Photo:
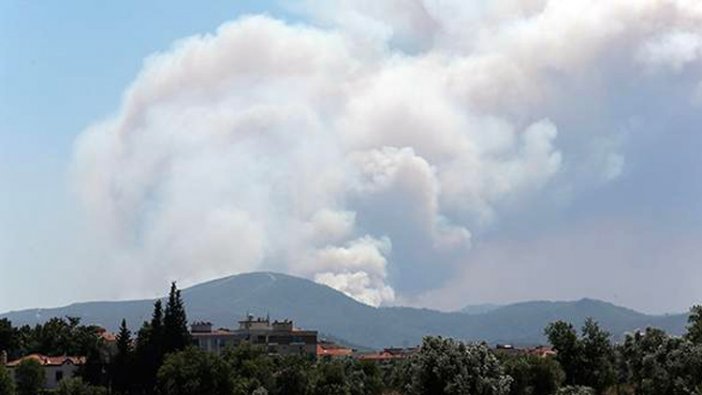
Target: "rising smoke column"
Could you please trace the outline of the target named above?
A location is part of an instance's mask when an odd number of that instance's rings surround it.
[[[139,75],[127,89],[117,113],[85,129],[75,145],[74,172],[77,187],[98,228],[106,232],[120,265],[130,267],[145,289],[167,277],[195,281],[221,275],[261,269],[283,270],[325,283],[371,305],[394,302],[396,294],[391,278],[401,278],[404,271],[431,272],[443,261],[458,263],[470,247],[471,229],[496,220],[502,206],[535,197],[567,169],[563,165],[568,153],[556,147],[560,129],[551,119],[563,92],[559,81],[569,78],[591,79],[613,48],[643,73],[668,67],[672,73],[700,57],[699,23],[702,10],[695,2],[641,0],[624,6],[603,1],[502,1],[481,8],[460,2],[392,2],[345,1],[332,6],[313,4],[312,24],[291,24],[265,16],[247,16],[220,26],[214,34],[190,37],[147,59]],[[624,160],[607,136],[592,135],[600,141],[579,168],[610,181],[620,175]]]

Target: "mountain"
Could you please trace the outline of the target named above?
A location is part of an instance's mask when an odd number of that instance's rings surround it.
[[[617,339],[621,339],[624,333],[649,326],[655,326],[674,334],[683,333],[687,318],[684,314],[659,316],[648,315],[601,301],[590,299],[568,302],[548,302],[542,301],[518,303],[494,308],[479,314],[468,314],[460,312],[447,313],[432,310],[403,307],[375,308],[361,303],[329,287],[304,279],[282,274],[265,272],[236,275],[196,285],[182,291],[189,319],[210,321],[217,327],[236,327],[238,320],[249,313],[261,316],[269,315],[274,319],[291,318],[298,327],[318,330],[320,334],[355,345],[376,348],[395,346],[410,346],[418,344],[424,335],[444,335],[466,340],[479,340],[491,343],[536,344],[544,342],[543,329],[548,323],[558,319],[567,320],[579,327],[587,317],[593,317]],[[114,331],[121,319],[125,318],[131,328],[135,329],[150,317],[153,300],[76,303],[62,308],[24,310],[0,314],[0,318],[9,318],[15,325],[39,323],[56,316],[80,316],[84,323],[99,324]]]
[[[481,314],[493,311],[504,306],[499,304],[485,303],[487,304],[482,304],[466,305],[461,309],[456,312],[467,314]]]

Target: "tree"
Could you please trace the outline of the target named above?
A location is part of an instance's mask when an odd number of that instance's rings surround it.
[[[137,334],[135,351],[136,361],[138,368],[136,380],[141,388],[148,392],[153,390],[156,384],[156,378],[158,370],[163,361],[164,355],[164,322],[162,304],[161,300],[155,300],[152,315],[150,322],[145,321]]]
[[[363,361],[347,360],[347,366],[351,371],[350,375],[351,389],[351,394],[368,395],[380,395],[383,391],[383,383],[380,370],[375,362],[369,361]]]
[[[275,367],[275,363],[264,351],[260,346],[243,343],[236,347],[226,349],[221,358],[230,366],[232,375],[236,383],[235,394],[249,394],[253,391],[262,386],[266,388],[273,388],[275,381],[274,375]]]
[[[59,387],[56,392],[57,395],[107,395],[107,391],[104,387],[92,386],[86,383],[80,378],[66,378],[59,383]]]
[[[18,347],[18,341],[15,329],[14,329],[10,320],[4,318],[0,320],[0,352],[5,351],[10,356],[16,356],[16,352]]]
[[[687,339],[696,344],[702,344],[702,305],[696,305],[691,308],[690,313],[688,317],[688,323],[686,337]]]
[[[43,387],[45,382],[45,375],[44,370],[40,362],[34,359],[28,358],[22,361],[15,369],[15,379],[17,387],[17,395],[37,395]]]
[[[111,369],[114,389],[119,393],[126,393],[130,386],[132,358],[131,341],[131,333],[128,328],[125,319],[123,319],[120,326],[119,332],[116,339],[117,352],[112,363]]]
[[[582,329],[582,336],[581,340],[583,357],[582,362],[581,378],[582,384],[592,387],[597,393],[601,393],[616,382],[616,373],[614,363],[614,351],[610,341],[610,334],[600,328],[598,324],[592,319],[588,317]]]
[[[405,393],[409,382],[411,381],[412,375],[412,364],[410,359],[400,359],[398,360],[394,360],[387,364],[383,364],[383,368],[385,369],[384,380],[384,386],[388,389],[395,391],[397,393]]]
[[[554,359],[550,357],[545,358],[532,355],[520,355],[513,357],[507,357],[504,363],[505,372],[513,379],[510,391],[510,395],[534,395],[538,394],[547,395],[554,394],[559,388],[564,381],[565,375],[558,362]]]
[[[636,394],[647,395],[677,395],[702,393],[702,345],[695,344],[686,338],[670,337],[661,330],[648,328],[645,332],[628,335],[623,343],[618,349],[618,354],[625,371],[624,379],[629,382]]]
[[[508,394],[511,381],[510,377],[504,373],[502,366],[497,358],[485,344],[466,344],[449,339],[438,337],[425,337],[419,352],[411,358],[410,372],[412,377],[407,389],[409,394],[460,394],[493,395]]]
[[[87,383],[93,385],[107,385],[108,381],[107,364],[110,358],[111,351],[109,346],[100,338],[96,343],[96,347],[90,350],[86,356],[86,361],[84,365],[79,368],[79,376]]]
[[[269,394],[268,390],[264,387],[258,387],[250,394],[255,395],[267,395]]]
[[[565,383],[569,385],[576,384],[579,380],[582,363],[582,347],[580,343],[576,332],[572,324],[561,321],[557,321],[548,325],[544,331],[550,343],[557,353],[556,358],[565,372]]]
[[[350,394],[350,387],[343,362],[336,360],[329,361],[322,361],[317,364],[315,371],[315,377],[311,392],[312,395],[346,395]]]
[[[19,328],[13,328],[11,322],[7,320],[0,320],[0,351],[5,348],[9,357],[14,359],[26,354],[37,353],[51,356],[68,355],[86,355],[92,350],[99,346],[98,326],[80,325],[80,318],[74,317],[57,318],[55,317],[42,324],[38,324],[33,327],[26,325]]]
[[[158,357],[158,364],[160,365],[163,355],[164,322],[162,304],[161,299],[154,301],[154,307],[150,324],[150,345],[152,354]]]
[[[297,356],[281,358],[278,362],[278,368],[274,375],[274,387],[271,393],[275,395],[304,395],[308,393],[310,385],[310,372],[312,368],[308,359]]]
[[[15,395],[15,385],[14,381],[11,376],[4,364],[0,363],[0,394],[7,395]]]
[[[166,306],[163,321],[163,349],[164,353],[168,353],[176,351],[181,351],[191,344],[191,338],[187,326],[187,318],[183,302],[181,298],[181,292],[177,289],[175,281],[171,285],[168,301]]]
[[[234,390],[233,378],[229,366],[217,355],[199,350],[192,346],[183,351],[172,353],[167,356],[158,372],[157,386],[161,395],[209,395],[232,394]]]
[[[567,386],[560,389],[557,393],[557,395],[594,395],[595,391],[591,388],[584,386]]]
[[[158,357],[154,355],[151,343],[151,327],[148,321],[144,321],[141,327],[137,333],[135,344],[135,364],[137,368],[135,379],[139,388],[146,393],[151,393],[155,387],[156,383],[156,376],[159,366]]]
[[[580,339],[571,324],[560,321],[549,324],[545,330],[547,336],[551,344],[557,352],[556,358],[563,368],[566,374],[566,384],[592,387],[597,393],[601,393],[616,382],[616,374],[613,348],[610,342],[610,334],[600,328],[594,320],[587,318],[582,328],[582,334]]]

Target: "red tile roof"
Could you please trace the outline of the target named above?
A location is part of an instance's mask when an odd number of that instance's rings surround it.
[[[328,356],[333,357],[351,356],[353,354],[353,350],[349,348],[342,347],[335,344],[327,343],[321,343],[317,345],[316,355],[320,357]]]
[[[30,359],[37,360],[43,366],[60,366],[69,363],[75,365],[83,365],[87,359],[85,357],[75,356],[63,356],[51,357],[40,354],[31,354],[16,360],[7,363],[7,367],[14,367],[20,364],[22,361]]]
[[[536,355],[541,357],[554,356],[557,354],[555,350],[552,347],[548,346],[540,346],[527,350],[528,354],[532,355]]]
[[[393,354],[386,351],[380,351],[382,352],[371,353],[359,355],[358,358],[360,360],[383,361],[387,360],[402,359],[406,357],[399,355]]]
[[[387,348],[378,352],[362,354],[358,356],[358,360],[364,360],[381,361],[399,359],[405,359],[418,352],[418,348]]]

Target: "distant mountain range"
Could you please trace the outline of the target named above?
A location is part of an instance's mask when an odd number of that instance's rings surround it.
[[[418,344],[424,335],[444,335],[465,340],[528,345],[544,343],[543,329],[548,323],[559,319],[569,321],[579,327],[587,317],[593,317],[617,339],[621,339],[625,332],[652,326],[663,329],[672,334],[681,334],[685,328],[687,316],[683,314],[659,316],[649,315],[601,301],[589,299],[567,302],[527,302],[501,306],[470,306],[463,311],[450,313],[406,307],[389,307],[375,308],[361,303],[329,287],[304,279],[282,274],[265,272],[236,275],[196,285],[182,291],[189,319],[210,321],[217,327],[237,327],[237,321],[249,313],[261,316],[269,314],[272,319],[292,319],[298,327],[318,330],[321,335],[361,347],[378,348],[393,346],[410,346]],[[123,317],[132,329],[137,329],[143,321],[150,318],[153,300],[98,302],[78,303],[59,308],[22,310],[0,314],[0,318],[9,318],[15,325],[40,323],[53,317],[78,316],[85,323],[98,324],[114,331]]]
[[[466,305],[457,312],[468,314],[481,314],[489,312],[497,309],[505,305],[487,303],[485,304]]]

